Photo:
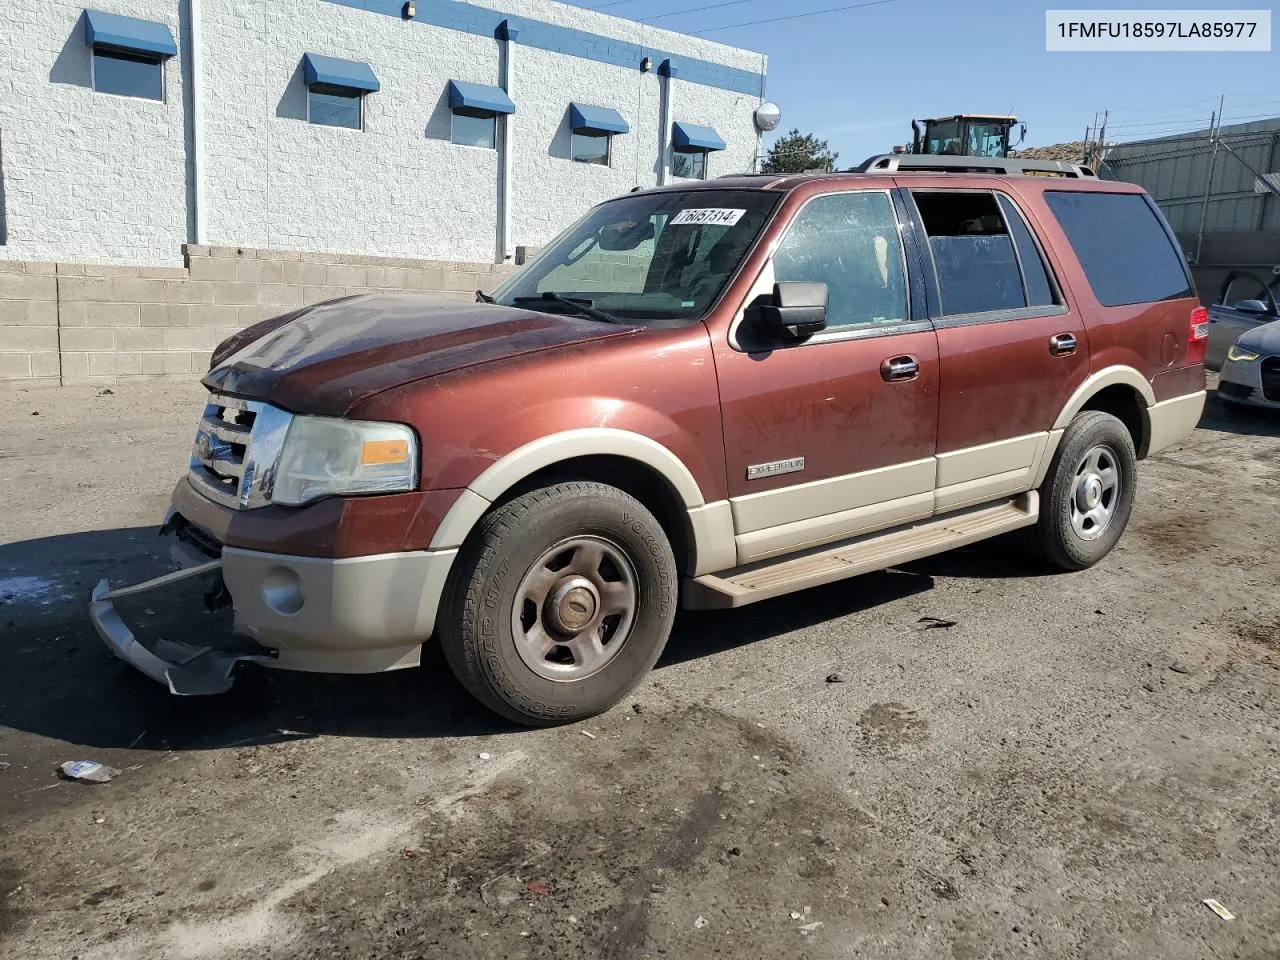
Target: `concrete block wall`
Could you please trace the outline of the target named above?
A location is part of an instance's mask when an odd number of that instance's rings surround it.
[[[417,292],[470,301],[477,289],[491,289],[515,268],[506,265],[196,245],[184,246],[182,267],[105,265],[0,261],[0,383],[106,384],[135,379],[189,379],[206,373],[211,350],[223,339],[244,327],[311,303],[351,294]]]
[[[0,380],[26,380],[57,383],[59,376],[59,337],[57,307],[57,282],[54,263],[21,263],[0,261]]]

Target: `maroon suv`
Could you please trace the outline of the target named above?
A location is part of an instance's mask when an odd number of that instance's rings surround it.
[[[242,659],[293,670],[368,672],[413,666],[434,634],[463,685],[492,709],[521,723],[548,724],[586,717],[612,706],[646,676],[666,643],[677,607],[737,607],[1028,527],[1048,562],[1071,571],[1099,562],[1121,537],[1135,500],[1136,461],[1188,435],[1203,410],[1206,322],[1177,242],[1154,204],[1136,185],[1100,181],[1084,168],[1048,162],[886,157],[839,175],[737,177],[634,192],[595,207],[507,282],[472,305],[422,296],[359,296],[319,304],[247,329],[217,349],[188,473],[178,481],[164,526],[181,570],[137,588],[94,590],[91,616],[111,649],[178,694],[223,691]],[[191,577],[209,578],[211,596],[234,605],[236,634],[216,649],[135,639],[112,607],[115,597]]]

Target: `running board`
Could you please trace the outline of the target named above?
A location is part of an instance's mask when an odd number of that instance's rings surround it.
[[[685,582],[684,607],[691,609],[719,609],[739,607],[781,595],[913,561],[1036,523],[1039,513],[1039,496],[1034,490],[1007,502],[936,518],[888,532],[870,534],[829,547],[694,578]]]

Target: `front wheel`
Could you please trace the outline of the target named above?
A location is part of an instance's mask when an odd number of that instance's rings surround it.
[[[523,725],[546,726],[582,719],[605,711],[627,695],[653,667],[667,642],[676,610],[677,570],[671,547],[659,522],[638,500],[615,488],[594,482],[563,482],[524,494],[487,514],[459,555],[437,619],[440,643],[453,672],[471,693],[496,712]]]
[[[1124,424],[1116,417],[1100,411],[1085,411],[1072,420],[1064,433],[1041,490],[1041,513],[1036,532],[1040,551],[1047,560],[1063,570],[1075,571],[1091,567],[1108,554],[1118,541],[1131,515],[1136,487],[1136,457],[1133,440]]]

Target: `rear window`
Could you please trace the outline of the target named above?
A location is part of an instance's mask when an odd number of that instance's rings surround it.
[[[1046,202],[1066,233],[1098,301],[1105,306],[1118,306],[1174,299],[1193,295],[1192,286],[1182,253],[1175,245],[1155,207],[1146,195],[1081,192],[1046,191]]]

